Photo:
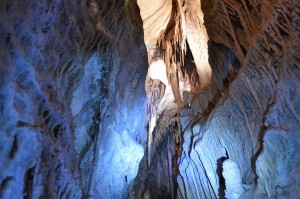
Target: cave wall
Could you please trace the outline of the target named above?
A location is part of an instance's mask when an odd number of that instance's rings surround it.
[[[148,53],[149,66],[145,86],[147,94],[147,119],[148,135],[146,152],[144,157],[141,162],[139,172],[132,191],[132,196],[136,198],[176,198],[178,186],[177,182],[178,168],[178,159],[181,154],[181,147],[183,140],[181,128],[179,111],[185,107],[190,107],[191,112],[195,114],[201,109],[206,107],[211,96],[209,91],[211,74],[211,70],[208,60],[208,36],[204,26],[203,15],[200,5],[200,1],[184,0],[165,0],[158,1],[154,4],[148,4],[148,1],[139,0],[139,4],[145,33],[144,38]],[[192,99],[200,96],[207,100],[198,101]],[[194,106],[193,110],[190,106]]]
[[[95,195],[97,191],[95,180],[99,175],[98,161],[105,161],[97,157],[100,146],[108,140],[110,133],[118,133],[121,139],[126,138],[136,145],[140,153],[144,152],[142,145],[145,141],[143,137],[137,138],[136,134],[143,135],[137,126],[143,126],[143,121],[139,118],[134,117],[138,109],[142,116],[141,108],[145,97],[144,84],[140,80],[145,78],[145,70],[147,66],[147,55],[143,40],[143,32],[138,7],[134,1],[37,1],[0,1],[0,40],[1,44],[0,53],[0,123],[0,185],[0,198],[79,198]],[[122,127],[131,128],[136,130],[126,134],[120,131]],[[106,175],[119,175],[114,170],[106,171]],[[129,159],[128,167],[139,164]],[[123,124],[127,119],[133,122],[128,126]],[[134,174],[128,172],[128,180],[132,179]],[[109,127],[118,127],[117,130],[108,131]],[[123,107],[125,112],[126,116],[120,115]],[[123,172],[129,168],[124,168],[119,172]],[[140,105],[133,107],[135,103]]]
[[[299,125],[299,93],[297,85],[299,84],[299,7],[299,1],[277,0],[268,1],[244,0],[212,0],[192,1],[185,0],[159,1],[147,10],[143,8],[148,2],[140,0],[139,4],[144,25],[145,37],[149,60],[149,70],[146,82],[148,121],[148,141],[146,157],[142,160],[134,191],[137,197],[170,198],[270,198],[274,197],[285,198],[295,198],[299,193]],[[151,71],[151,66],[165,70],[167,78],[154,75]],[[198,70],[196,77],[192,70],[201,67],[206,68],[202,72]],[[211,81],[204,88],[200,85],[206,83],[207,79]],[[169,21],[167,26],[161,24],[162,21]],[[161,60],[165,63],[156,66]],[[210,67],[212,72],[211,79],[209,73]]]
[[[299,1],[273,1],[263,2],[243,1],[203,1],[202,8],[205,14],[205,24],[210,38],[209,49],[210,63],[213,71],[211,90],[213,97],[208,107],[208,114],[204,122],[199,116],[188,114],[188,110],[182,110],[182,120],[185,142],[183,146],[183,154],[179,160],[180,175],[178,175],[179,190],[178,194],[180,198],[215,198],[219,197],[238,198],[296,198],[299,194],[299,132],[299,88],[295,85],[299,85],[299,5]]]
[[[295,198],[300,194],[299,157],[300,107],[299,28],[300,6],[298,0],[272,0],[268,1],[246,0],[204,0],[200,1],[182,0],[138,1],[141,11],[134,0],[38,1],[15,1],[1,0],[0,5],[0,192],[0,198],[104,198],[108,197],[159,198]],[[158,75],[150,69],[159,70]]]

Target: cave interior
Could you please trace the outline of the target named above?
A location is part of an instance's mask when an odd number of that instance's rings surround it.
[[[87,198],[104,199],[168,199],[172,198],[185,199],[270,199],[300,199],[300,0],[294,0],[50,0],[0,0],[0,199],[83,199]]]

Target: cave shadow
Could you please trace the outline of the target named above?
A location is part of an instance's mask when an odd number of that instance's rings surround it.
[[[223,168],[222,166],[224,161],[228,159],[228,157],[222,157],[217,160],[217,167],[216,172],[219,178],[219,184],[218,195],[220,199],[225,199],[225,192],[226,188],[225,179],[223,175],[222,176]]]
[[[223,78],[222,82],[221,87],[218,86],[215,78],[218,78],[214,75],[211,77],[211,89],[214,85],[218,88],[213,95],[212,99],[211,99],[206,107],[203,112],[204,118],[205,116],[205,121],[206,121],[212,111],[215,107],[216,105],[223,96],[228,97],[229,88],[231,84],[235,79],[237,75],[242,64],[241,63],[235,53],[229,48],[223,44],[214,42],[213,41],[209,47],[209,55],[213,55],[216,50],[218,49],[224,56],[224,58],[226,58],[222,64],[221,68],[223,71]],[[214,70],[216,72],[221,69],[220,68],[215,67],[219,64],[214,61],[212,57],[213,56],[209,56],[209,62],[211,66],[213,73],[214,74]]]
[[[258,180],[258,175],[256,170],[257,168],[256,162],[259,156],[262,152],[264,148],[264,139],[267,128],[265,125],[266,120],[266,116],[274,104],[275,102],[269,99],[268,104],[265,111],[264,110],[264,114],[263,112],[264,118],[262,120],[262,126],[259,132],[258,137],[258,141],[259,147],[257,151],[254,154],[251,159],[251,163],[252,169],[255,175],[255,178],[254,181],[256,185]]]

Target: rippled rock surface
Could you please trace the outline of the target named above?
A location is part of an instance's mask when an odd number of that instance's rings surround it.
[[[0,135],[0,198],[85,198],[89,197],[104,198],[110,190],[111,195],[121,194],[135,176],[139,161],[143,155],[145,139],[143,117],[137,117],[137,112],[142,116],[145,99],[144,82],[147,66],[147,55],[143,40],[142,22],[136,2],[118,1],[69,1],[65,0],[41,1],[0,1]],[[115,185],[109,185],[113,179]],[[126,157],[130,152],[133,157]],[[122,181],[115,183],[121,177]]]

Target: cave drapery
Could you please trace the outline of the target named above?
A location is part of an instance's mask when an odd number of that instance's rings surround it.
[[[35,0],[21,1],[1,0],[0,7],[0,198],[162,198],[232,198],[298,198],[300,193],[300,1],[296,0],[128,0]]]

